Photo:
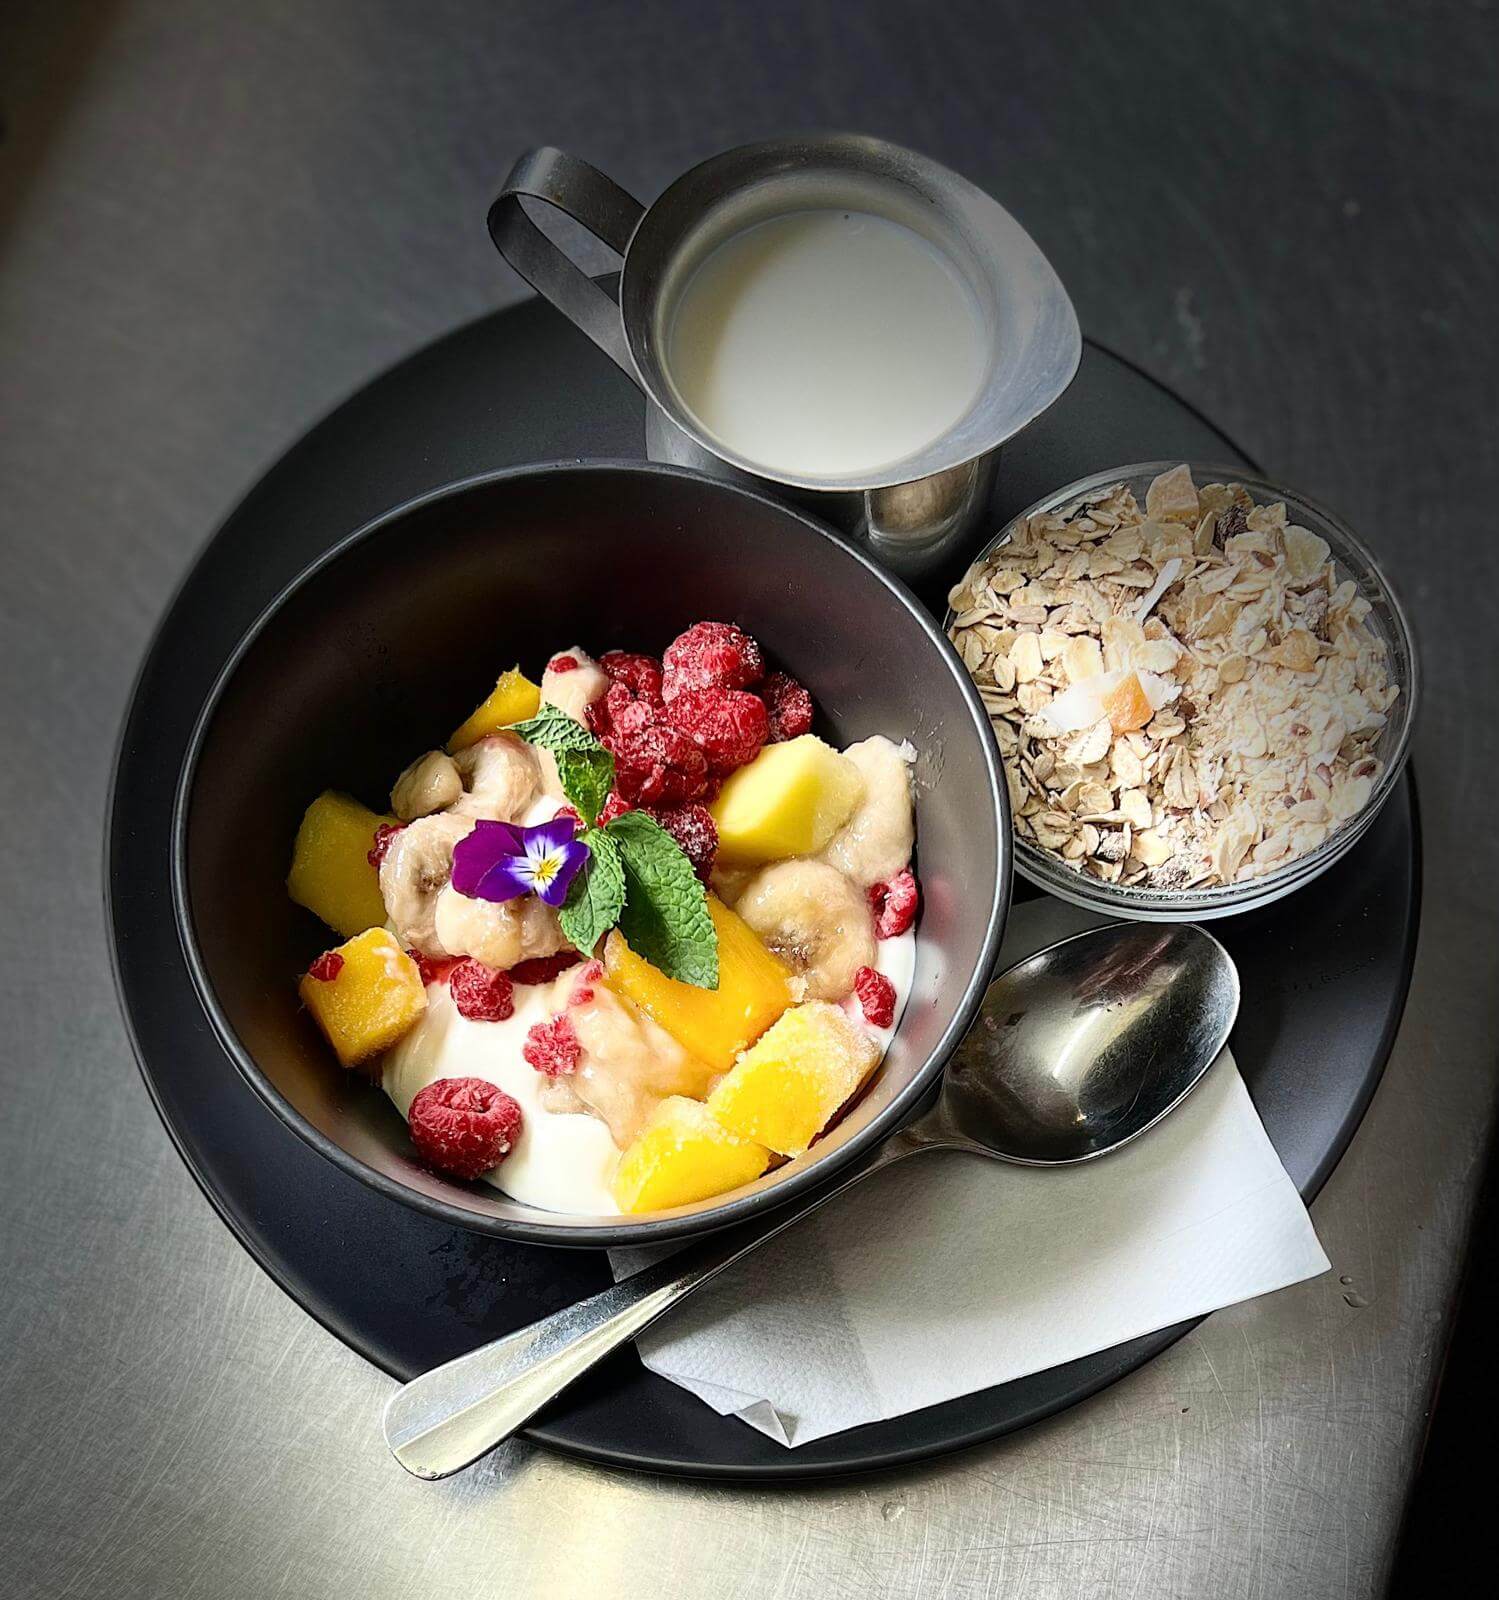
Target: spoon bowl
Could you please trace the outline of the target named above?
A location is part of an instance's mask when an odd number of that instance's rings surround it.
[[[881,1144],[870,1161],[764,1224],[759,1218],[706,1238],[587,1299],[434,1369],[397,1390],[384,1409],[384,1437],[399,1463],[414,1475],[435,1480],[459,1470],[499,1444],[578,1377],[720,1272],[876,1170],[926,1149],[957,1149],[1012,1163],[1054,1167],[1094,1159],[1138,1137],[1180,1104],[1225,1046],[1239,1006],[1239,982],[1231,960],[1219,942],[1195,926],[1115,924],[1074,935],[1033,955],[990,982],[975,1022],[954,1056],[933,1107]]]
[[[1036,953],[992,980],[977,1018],[946,1070],[938,1107],[943,1131],[1006,1161],[1041,1166],[1074,1164],[1104,1155],[1144,1133],[1181,1102],[1225,1044],[1239,1007],[1239,982],[1233,963],[1217,940],[1193,925],[1120,924],[1079,934]]]

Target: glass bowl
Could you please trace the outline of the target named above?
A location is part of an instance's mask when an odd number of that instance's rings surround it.
[[[1187,461],[1195,483],[1241,483],[1259,505],[1283,500],[1289,521],[1308,528],[1326,540],[1339,582],[1350,578],[1371,607],[1366,624],[1385,647],[1390,678],[1400,691],[1374,749],[1384,766],[1362,810],[1336,827],[1318,847],[1257,877],[1227,885],[1181,889],[1115,886],[1076,870],[1015,832],[1015,870],[1034,884],[1071,903],[1121,918],[1164,922],[1208,920],[1264,906],[1311,882],[1344,856],[1365,833],[1398,783],[1407,761],[1420,688],[1420,674],[1407,617],[1369,551],[1338,516],[1302,494],[1231,467]],[[1030,517],[1054,511],[1116,483],[1126,484],[1142,504],[1150,481],[1182,462],[1172,460],[1121,466],[1077,480],[1038,501],[1010,521],[970,563],[969,572],[979,566]],[[955,613],[950,607],[943,624],[950,637]]]

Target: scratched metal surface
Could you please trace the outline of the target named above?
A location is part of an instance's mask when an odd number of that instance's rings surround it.
[[[1496,786],[1499,448],[1491,421],[1497,265],[1495,28],[1483,5],[1412,15],[1396,4],[994,4],[827,7],[369,1],[52,3],[7,6],[0,89],[8,132],[0,150],[0,612],[3,1024],[0,1052],[0,1536],[8,1591],[20,1595],[398,1596],[406,1593],[775,1596],[1337,1596],[1380,1591],[1426,1415],[1494,1105]],[[1431,680],[1418,753],[1428,846],[1426,915],[1413,998],[1383,1090],[1314,1212],[1334,1274],[1217,1316],[1145,1371],[1029,1434],[915,1472],[788,1493],[642,1481],[517,1448],[456,1482],[419,1486],[385,1458],[374,1421],[387,1384],[286,1300],[239,1251],[175,1159],[133,1070],[106,973],[97,847],[110,748],[133,666],[188,556],[254,474],[351,387],[436,334],[518,293],[482,239],[482,212],[513,150],[544,137],[594,157],[643,196],[713,147],[803,125],[861,126],[927,149],[994,189],[1033,231],[1071,286],[1086,328],[1178,386],[1271,467],[1347,510],[1412,603]]]

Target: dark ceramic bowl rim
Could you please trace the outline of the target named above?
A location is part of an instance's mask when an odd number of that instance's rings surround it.
[[[249,1086],[284,1124],[328,1161],[373,1190],[455,1227],[524,1243],[555,1247],[619,1247],[659,1244],[712,1232],[759,1216],[805,1194],[857,1161],[905,1121],[923,1100],[972,1023],[993,974],[1009,908],[1013,855],[1007,792],[989,722],[973,682],[936,619],[905,586],[815,518],[767,494],[684,468],[634,460],[609,458],[528,463],[460,479],[398,504],[345,536],[291,578],[255,617],[218,673],[196,717],[175,786],[171,822],[171,898],[179,942],[198,999],[222,1047]],[[843,1145],[781,1183],[702,1212],[650,1221],[568,1226],[565,1213],[537,1212],[554,1220],[542,1226],[488,1215],[424,1194],[369,1167],[304,1119],[270,1082],[237,1035],[220,1005],[199,950],[188,890],[187,845],[189,803],[203,747],[225,691],[251,647],[291,598],[356,545],[408,516],[482,488],[514,479],[617,472],[688,479],[711,493],[748,499],[807,527],[875,577],[918,628],[957,685],[979,740],[996,821],[997,872],[983,943],[961,999],[934,1049],[883,1111]]]

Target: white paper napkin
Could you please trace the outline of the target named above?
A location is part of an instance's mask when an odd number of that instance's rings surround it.
[[[957,1153],[924,1153],[877,1174],[728,1271],[639,1340],[646,1366],[789,1447],[993,1386],[1319,1274],[1330,1268],[1304,1208],[1264,1131],[1227,1050],[1187,1101],[1160,1126],[1111,1157],[1075,1168],[1049,1171],[1008,1166]],[[1001,966],[1103,919],[1048,898],[1013,908]],[[664,1252],[614,1251],[610,1260],[617,1279]]]

